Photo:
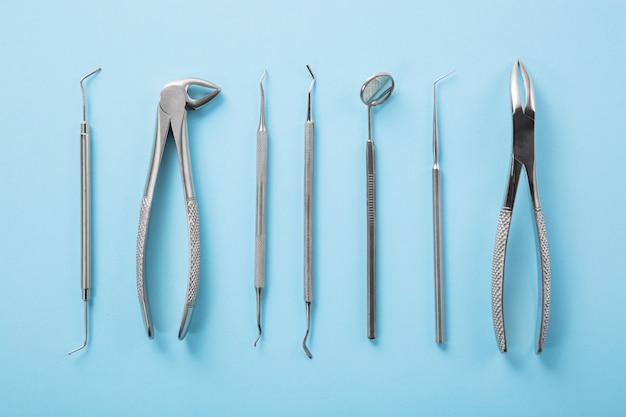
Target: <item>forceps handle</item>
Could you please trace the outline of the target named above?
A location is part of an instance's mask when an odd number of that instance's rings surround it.
[[[304,301],[310,304],[313,300],[313,186],[314,152],[314,122],[310,121],[305,121],[305,167],[304,190],[304,206],[305,210],[304,217]]]
[[[492,310],[494,329],[498,346],[501,352],[506,352],[507,348],[504,319],[503,302],[505,261],[507,244],[512,215],[511,208],[503,207],[500,213],[497,228],[492,270]],[[542,353],[547,333],[550,313],[550,260],[546,227],[543,212],[540,207],[536,207],[534,211],[539,253],[539,260],[541,271],[541,284],[539,306],[539,319],[536,354]]]
[[[80,140],[81,150],[81,212],[82,216],[81,233],[81,280],[82,300],[86,302],[90,299],[91,277],[91,184],[90,149],[90,139],[89,130],[87,122],[83,121],[81,124],[81,136]]]
[[[534,212],[535,216],[537,237],[538,241],[541,273],[541,281],[539,323],[538,328],[537,345],[536,354],[541,354],[544,346],[547,333],[550,314],[550,294],[551,282],[550,259],[547,235],[544,216],[543,212],[541,208],[535,208]]]
[[[366,142],[366,163],[367,185],[366,193],[367,195],[367,294],[367,337],[370,339],[376,339],[376,195],[375,172],[375,160],[374,143],[371,139]]]
[[[256,221],[255,244],[255,264],[254,287],[258,289],[264,287],[265,278],[266,244],[266,200],[268,139],[266,130],[258,130],[257,135],[256,188],[257,197],[256,198]]]

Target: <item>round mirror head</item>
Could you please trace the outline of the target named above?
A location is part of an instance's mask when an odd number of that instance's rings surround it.
[[[363,103],[370,107],[379,105],[385,102],[389,98],[393,91],[395,86],[393,78],[388,73],[377,73],[367,79],[362,86],[360,96]]]

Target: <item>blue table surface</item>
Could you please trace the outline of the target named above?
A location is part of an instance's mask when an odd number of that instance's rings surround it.
[[[626,217],[624,154],[626,3],[615,0],[578,3],[567,1],[311,1],[216,2],[196,1],[27,1],[5,3],[0,18],[0,82],[2,123],[0,165],[0,416],[133,416],[321,416],[336,415],[525,416],[626,415],[625,247]],[[153,206],[146,264],[155,329],[154,341],[145,335],[136,294],[135,249],[139,210],[154,137],[155,112],[162,86],[179,77],[202,77],[223,88],[217,100],[188,115],[190,151],[202,226],[202,268],[198,301],[189,333],[183,342],[176,339],[186,290],[188,252],[185,210],[175,146],[166,147]],[[520,185],[511,228],[506,269],[505,310],[509,351],[503,355],[497,350],[491,318],[491,265],[496,226],[507,177],[511,151],[510,72],[515,59],[522,58],[533,80],[536,99],[536,153],[538,184],[548,230],[552,271],[551,320],[544,354],[535,355],[538,279],[535,236],[527,183]],[[374,111],[378,192],[378,339],[366,339],[365,153],[367,110],[358,97],[362,81],[379,70],[392,73],[397,87],[389,102]],[[99,66],[104,70],[86,83],[92,146],[93,288],[88,349],[69,357],[66,352],[80,344],[83,329],[80,284],[80,77]],[[269,154],[267,217],[267,276],[264,296],[263,337],[256,348],[254,268],[256,130],[259,116],[259,80],[264,68]],[[304,64],[309,64],[317,77],[312,105],[316,129],[315,159],[314,294],[310,360],[304,355],[303,248],[304,126],[310,77]],[[438,86],[442,178],[446,344],[435,345],[431,181],[433,80],[454,68],[457,72]]]

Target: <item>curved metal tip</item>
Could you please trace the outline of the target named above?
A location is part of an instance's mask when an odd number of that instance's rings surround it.
[[[311,94],[312,90],[316,80],[314,75],[309,65],[307,63],[306,67],[310,74],[311,74],[312,78],[312,79],[308,93]]]
[[[437,83],[449,76],[455,72],[455,69],[446,74],[436,79],[433,84],[433,141],[434,159],[434,163],[436,167],[438,164],[438,133],[437,110],[437,93],[436,95],[437,87]]]
[[[84,81],[84,80],[93,75],[101,71],[103,69],[101,68],[97,68],[83,77],[82,76],[81,81],[80,79],[81,86]]]
[[[260,339],[262,335],[262,330],[260,322],[258,324],[258,335],[255,341],[254,342],[254,347],[256,347],[258,342]]]
[[[89,77],[101,71],[101,68],[98,68],[81,78],[80,83],[83,101],[83,121],[86,121],[86,99],[84,87],[83,82]]]
[[[69,352],[68,351],[68,355],[71,355],[85,348],[87,344],[88,334],[88,302],[89,301],[85,300],[84,305],[84,339],[83,344]]]
[[[261,99],[260,112],[260,116],[259,131],[265,130],[265,120],[264,99],[264,92],[263,85],[264,77],[265,79],[267,72],[265,68],[264,70],[259,84],[260,86]],[[256,346],[256,341],[255,344]]]
[[[262,76],[260,80],[260,81],[261,91],[262,89],[262,84],[267,73],[267,71],[268,70],[264,69]]]
[[[257,317],[258,335],[254,343],[255,348],[262,335],[261,318],[261,310],[262,292],[262,288],[256,288],[257,313]]]
[[[518,67],[521,75],[525,92],[525,102],[524,111],[531,111],[535,114],[535,106],[534,91],[529,73],[527,71],[521,60],[517,59],[514,63],[512,70],[510,83],[512,107],[513,113],[517,110],[521,110],[521,95],[519,87],[518,74]]]
[[[306,344],[310,331],[310,317],[311,303],[307,301],[306,306],[306,310],[307,326],[305,335],[302,344],[302,346],[307,356],[311,359],[313,357],[311,353]]]
[[[306,67],[312,77],[312,79],[308,92],[308,101],[307,118],[307,122],[312,122],[312,90],[314,86],[316,80],[314,74],[313,74],[311,69],[307,63]]]
[[[434,81],[434,86],[436,86],[438,82],[455,73],[455,70],[453,70],[438,78]]]
[[[75,349],[69,352],[68,351],[68,355],[72,355],[72,354],[77,352],[85,348],[87,343],[87,341],[85,340],[82,345]]]

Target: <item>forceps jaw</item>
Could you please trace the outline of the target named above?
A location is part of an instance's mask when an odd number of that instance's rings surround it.
[[[522,110],[520,89],[519,88],[519,72],[521,72],[522,79],[525,92],[525,101],[524,112],[530,115],[534,118],[535,110],[535,102],[533,85],[529,74],[521,60],[517,59],[514,64],[512,70],[510,83],[512,108],[513,113],[519,110]]]
[[[182,78],[170,82],[165,85],[163,89],[174,86],[184,88],[186,95],[186,110],[195,110],[203,106],[215,98],[221,91],[220,87],[212,83],[202,79],[196,78]],[[214,90],[204,96],[193,100],[188,93],[188,89],[192,86],[198,86]]]

